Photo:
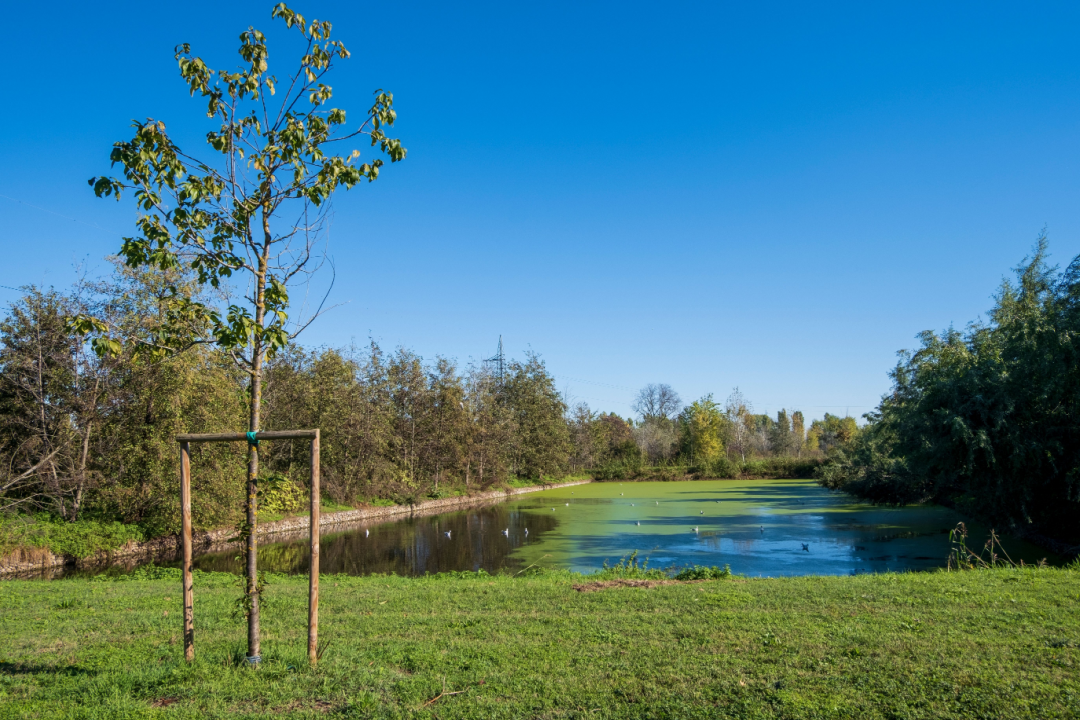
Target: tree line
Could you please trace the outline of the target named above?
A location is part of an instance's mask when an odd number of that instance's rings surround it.
[[[116,276],[107,283],[84,283],[70,293],[28,288],[0,323],[0,509],[42,511],[61,519],[106,518],[142,525],[151,533],[171,532],[178,524],[177,433],[234,431],[245,426],[250,388],[245,371],[221,347],[197,344],[182,352],[156,358],[127,348],[116,354],[92,352],[85,338],[70,328],[69,318],[90,312],[129,332],[152,335],[170,304],[160,297],[176,286],[177,278],[118,266]],[[386,498],[401,502],[502,483],[513,478],[556,477],[566,472],[572,444],[564,405],[542,360],[534,354],[508,364],[499,378],[484,363],[462,367],[445,357],[429,362],[404,349],[386,353],[375,342],[363,348],[305,349],[294,344],[270,356],[263,397],[264,429],[320,428],[323,490],[333,501],[350,504]],[[195,517],[202,527],[236,521],[245,496],[242,446],[198,445],[193,446]],[[263,443],[262,489],[272,507],[307,482],[308,449],[292,442]]]
[[[1080,536],[1080,256],[1063,271],[1049,263],[1047,239],[1041,236],[1032,255],[1016,269],[1014,279],[1004,281],[986,321],[973,323],[964,330],[923,331],[917,351],[904,351],[891,374],[893,386],[852,442],[841,445],[820,472],[823,484],[884,503],[940,502],[1001,525],[1076,541]]]
[[[733,478],[749,460],[779,458],[814,460],[826,456],[832,448],[852,440],[859,431],[855,418],[827,415],[807,426],[802,411],[781,409],[775,416],[755,413],[751,403],[737,387],[721,406],[710,393],[686,405],[670,384],[648,384],[639,391],[632,406],[637,418],[623,418],[611,413],[595,412],[585,403],[576,404],[569,415],[574,453],[570,459],[572,469],[593,469],[604,475],[623,477],[633,476],[643,467],[681,467],[700,475]]]
[[[428,361],[405,349],[386,351],[374,342],[362,347],[309,349],[292,343],[269,356],[262,400],[265,430],[320,427],[323,492],[333,502],[350,505],[381,500],[409,502],[524,480],[555,479],[571,473],[624,474],[649,466],[694,468],[701,474],[738,474],[737,463],[763,457],[817,457],[858,430],[852,420],[829,416],[805,429],[802,412],[759,415],[737,389],[722,408],[708,396],[684,406],[669,385],[655,384],[642,389],[634,404],[637,418],[594,412],[583,403],[568,407],[540,356],[508,361],[501,375],[485,362],[463,365],[443,356]],[[209,291],[179,271],[133,269],[120,262],[108,280],[79,283],[68,292],[28,287],[0,321],[0,509],[45,513],[62,520],[104,519],[139,525],[150,535],[173,532],[178,524],[177,433],[234,431],[247,425],[250,389],[248,374],[227,350],[212,344],[195,344],[181,352],[154,356],[125,346],[117,353],[94,353],[85,337],[71,328],[70,318],[90,313],[126,333],[150,337],[170,319],[177,287],[193,295]],[[245,497],[243,446],[193,445],[194,520],[203,528],[238,521]],[[264,509],[287,511],[301,507],[307,482],[308,450],[301,442],[263,443],[259,490]]]

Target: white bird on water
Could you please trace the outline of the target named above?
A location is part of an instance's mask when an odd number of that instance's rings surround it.
[[[505,535],[504,536],[508,537],[509,533],[508,534],[508,529],[504,529],[503,533],[501,533]]]
[[[637,527],[638,526],[642,525],[641,524],[640,521],[636,522]]]
[[[367,537],[370,535],[370,531],[367,529],[365,529],[365,537]]]
[[[693,530],[696,533],[700,532],[698,527],[694,527]]]
[[[525,528],[524,531],[525,536],[528,536],[528,528]]]
[[[450,538],[451,536],[451,531],[445,531],[444,534],[447,538]]]
[[[700,514],[703,515],[704,513],[703,509],[701,512],[700,510]]]

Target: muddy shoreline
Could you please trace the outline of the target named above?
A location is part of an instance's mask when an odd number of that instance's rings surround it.
[[[114,567],[130,569],[150,561],[171,562],[180,558],[180,535],[171,535],[140,542],[131,542],[110,552],[100,552],[85,558],[55,554],[43,549],[22,548],[0,559],[0,579],[30,578],[47,579],[60,576],[70,570],[98,570]],[[403,516],[422,517],[448,511],[497,504],[517,495],[590,483],[591,479],[578,481],[492,491],[466,496],[428,500],[415,504],[364,508],[323,514],[319,524],[322,532],[343,532],[397,519]],[[277,542],[307,538],[311,519],[305,514],[259,525],[258,534],[263,542]],[[193,534],[193,550],[195,555],[225,550],[241,546],[238,541],[230,541],[235,534],[235,528],[220,528],[209,531],[198,531]]]

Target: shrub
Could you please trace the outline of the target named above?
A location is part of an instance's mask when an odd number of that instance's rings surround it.
[[[69,522],[44,514],[32,516],[0,516],[0,552],[6,554],[21,546],[47,549],[53,553],[83,558],[100,551],[112,551],[131,541],[143,541],[143,532],[136,525],[128,525],[118,522],[100,522],[92,520]]]
[[[674,575],[674,579],[682,581],[691,580],[707,580],[726,579],[732,576],[730,566],[726,565],[722,568],[714,566],[710,567],[696,565],[689,568],[685,568]]]
[[[308,503],[308,497],[305,489],[295,484],[284,475],[272,475],[259,481],[259,498],[258,503],[260,510],[269,513],[279,513],[286,514],[301,511]]]

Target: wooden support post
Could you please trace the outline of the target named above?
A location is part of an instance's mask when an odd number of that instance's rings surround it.
[[[250,441],[247,433],[210,433],[206,434],[178,434],[175,439],[180,442],[181,460],[181,490],[183,613],[185,659],[190,663],[194,658],[194,648],[191,499],[189,442],[233,442]],[[280,439],[311,439],[311,526],[310,530],[311,556],[309,595],[308,646],[310,662],[314,665],[318,658],[318,601],[319,567],[320,481],[320,429],[285,431],[258,431],[257,439],[275,440]],[[258,627],[257,620],[249,625],[249,662],[258,658]],[[249,538],[249,579],[253,577],[256,542],[253,532]],[[249,513],[249,522],[254,528],[254,517]],[[249,472],[258,469],[253,463]],[[253,490],[249,481],[249,494]]]
[[[319,583],[320,531],[320,439],[319,432],[317,429],[311,443],[310,473],[311,477],[310,496],[310,549],[308,654],[311,665],[315,665],[318,658],[318,617]]]
[[[193,595],[191,497],[189,445],[188,441],[181,441],[180,447],[181,512],[182,554],[183,635],[185,661],[191,662],[194,658]]]

